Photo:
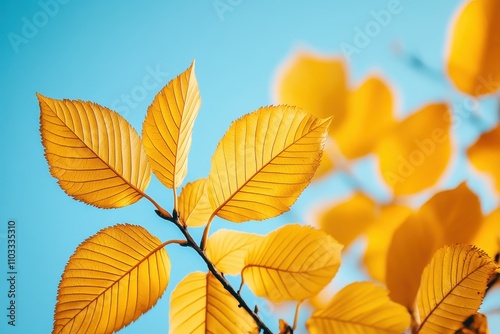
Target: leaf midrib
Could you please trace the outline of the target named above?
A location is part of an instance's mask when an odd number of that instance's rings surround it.
[[[100,298],[110,289],[117,284],[123,279],[127,276],[131,274],[131,272],[139,267],[142,263],[148,259],[154,254],[159,251],[165,246],[167,242],[159,245],[151,251],[142,259],[128,270],[113,283],[109,286],[105,288],[102,292],[98,294],[91,300],[86,304],[88,305],[84,307],[79,311],[71,318],[66,319],[70,319],[63,325],[61,329],[62,330],[57,333],[61,333],[66,327],[68,325],[78,317],[78,315],[86,309]]]

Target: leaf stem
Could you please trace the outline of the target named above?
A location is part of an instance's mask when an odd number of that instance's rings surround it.
[[[170,244],[179,244],[181,246],[185,247],[189,245],[187,241],[185,240],[169,240],[161,244],[161,249],[162,248]]]
[[[142,196],[147,199],[156,207],[156,211],[158,215],[164,219],[171,220],[165,217],[173,218],[172,217],[172,216],[155,201],[149,196],[145,193],[142,193]]]
[[[234,289],[221,273],[216,269],[214,264],[209,260],[204,251],[194,240],[185,226],[183,226],[174,211],[174,217],[167,215],[163,215],[163,213],[158,210],[155,212],[162,218],[175,224],[183,234],[186,239],[185,244],[195,250],[204,261],[206,264],[209,270],[223,286],[238,302],[240,307],[241,307],[253,318],[260,330],[262,330],[264,334],[273,334],[271,330],[270,330],[259,316]]]
[[[298,319],[300,310],[302,304],[302,300],[301,302],[298,302],[297,305],[295,313],[295,315],[292,330],[295,331],[298,323]]]

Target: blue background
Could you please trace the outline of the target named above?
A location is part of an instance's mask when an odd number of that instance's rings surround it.
[[[274,82],[280,66],[297,50],[304,49],[327,55],[341,55],[341,43],[354,44],[356,30],[375,20],[371,12],[386,9],[391,1],[304,1],[250,0],[102,1],[21,1],[5,0],[0,3],[1,82],[0,143],[2,161],[0,177],[0,333],[49,333],[52,329],[54,307],[59,279],[68,259],[80,242],[108,225],[127,222],[143,226],[162,240],[180,238],[180,232],[156,216],[150,203],[144,200],[124,209],[101,210],[73,200],[62,191],[48,172],[39,133],[39,109],[35,91],[50,97],[89,100],[119,111],[139,132],[148,106],[159,89],[196,60],[196,71],[202,98],[202,106],[195,124],[187,182],[208,175],[211,156],[217,143],[233,120],[259,107],[276,102],[272,95]],[[444,55],[450,22],[462,1],[400,0],[400,11],[348,62],[351,87],[371,72],[382,73],[394,88],[400,116],[430,101],[448,100],[459,104],[462,98],[453,89],[443,73]],[[338,199],[349,193],[349,185],[336,176],[307,189],[290,212],[270,221],[235,226],[219,220],[214,221],[213,228],[228,227],[264,233],[288,222],[309,222],[311,209],[318,201]],[[171,282],[164,296],[153,309],[120,333],[167,333],[169,296],[178,281],[192,270],[207,270],[193,252],[173,245],[167,248],[172,260]],[[5,235],[9,218],[16,221],[18,237],[17,270],[17,321],[15,329],[6,324],[6,292]],[[468,168],[455,168],[446,177],[446,185],[453,186],[467,177],[472,188],[481,194],[485,211],[491,210],[495,201],[482,180],[470,174]],[[171,209],[172,194],[154,179],[146,192],[166,209]],[[477,135],[477,129],[464,126],[457,130],[458,146],[467,146]],[[363,278],[354,265],[346,263],[338,279],[339,286],[350,280]],[[281,311],[268,305],[263,314],[274,329]],[[494,113],[484,113],[485,128],[495,121]],[[362,180],[371,178],[361,163],[358,174]],[[427,70],[421,70],[411,56],[416,56],[426,64]],[[225,3],[231,10],[217,12],[216,3]],[[394,51],[398,43],[405,51],[403,55]],[[127,94],[133,99],[128,106],[124,99]],[[194,231],[195,236],[199,241],[200,231]],[[458,166],[464,158],[457,156]],[[385,196],[374,189],[376,196]],[[154,81],[151,72],[158,73]]]

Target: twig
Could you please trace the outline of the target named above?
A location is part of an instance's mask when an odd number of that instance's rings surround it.
[[[159,210],[155,210],[158,216],[175,224],[183,234],[187,242],[187,246],[193,248],[205,262],[209,270],[217,279],[223,286],[238,302],[240,307],[246,310],[248,314],[252,317],[264,334],[273,334],[271,330],[270,330],[259,316],[245,301],[234,289],[230,284],[224,277],[215,267],[213,263],[209,260],[204,251],[194,240],[188,231],[187,228],[182,225],[178,218],[176,211],[173,212],[173,217],[165,216]]]

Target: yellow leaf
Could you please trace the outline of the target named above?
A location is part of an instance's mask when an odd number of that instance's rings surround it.
[[[169,333],[196,334],[203,334],[208,333],[217,334],[221,333],[244,334],[253,333],[258,334],[258,330],[257,326],[249,314],[242,308],[238,307],[238,303],[236,299],[227,292],[219,281],[210,273],[194,272],[185,277],[172,292],[170,304],[171,305],[169,322],[170,328]]]
[[[482,134],[474,144],[467,151],[469,159],[475,168],[492,176],[495,182],[495,188],[497,192],[500,192],[500,125],[497,125],[496,127],[489,131]]]
[[[330,282],[335,275],[341,263],[341,255],[342,246],[330,236],[323,232],[309,227],[296,224],[290,224],[268,234],[249,251],[245,259],[245,266],[242,272],[243,279],[257,296],[262,296],[276,303],[291,300],[301,301],[315,295]]]
[[[366,268],[371,277],[381,282],[385,283],[387,260],[387,255],[394,232],[407,218],[412,212],[411,208],[401,205],[389,205],[381,207],[380,214],[376,219],[376,221],[367,229],[367,242],[368,244],[364,256],[363,261]]]
[[[324,308],[314,312],[306,324],[310,334],[341,333],[390,334],[388,333],[399,334],[405,331],[410,326],[410,315],[405,308],[398,304],[391,301],[388,297],[388,292],[383,288],[368,282],[355,282],[345,287],[334,296],[329,305]]]
[[[206,251],[207,256],[217,268],[217,269],[225,274],[234,275],[240,274],[244,266],[244,260],[249,250],[263,238],[262,236],[256,234],[220,229],[211,236],[208,240]]]
[[[58,292],[53,333],[111,333],[119,330],[137,319],[144,313],[154,306],[165,290],[169,281],[170,271],[170,261],[162,243],[141,226],[125,225],[116,225],[102,230],[82,243],[70,258],[62,276]]]
[[[451,144],[449,135],[450,129],[450,113],[447,105],[441,103],[427,105],[398,124],[377,144],[376,151],[378,155],[381,172],[384,179],[392,189],[395,195],[409,195],[425,189],[435,184],[445,170],[451,155]]]
[[[376,205],[372,199],[360,193],[355,193],[352,197],[341,203],[321,212],[318,218],[319,227],[333,237],[345,247],[347,247],[374,222],[376,214]]]
[[[393,111],[394,110],[392,93],[386,83],[379,77],[371,76],[364,81],[360,86],[348,94],[347,112],[343,121],[338,130],[332,133],[343,155],[349,159],[353,159],[358,158],[372,152],[377,142],[396,122],[394,118]]]
[[[338,58],[332,57],[321,57],[313,54],[302,52],[298,52],[283,68],[276,84],[276,93],[278,103],[300,107],[310,112],[319,118],[327,118],[333,115],[335,120],[329,132],[333,134],[337,128],[343,121],[345,114],[347,94],[347,83],[346,70],[343,61]]]
[[[476,313],[482,303],[489,278],[497,268],[496,263],[481,250],[472,245],[458,244],[453,246],[446,246],[438,250],[434,255],[430,263],[425,269],[422,275],[421,286],[417,299],[420,324],[419,333],[424,334],[429,333],[452,334],[459,329],[466,318]]]
[[[409,216],[394,232],[387,255],[386,282],[391,298],[411,310],[414,310],[414,302],[419,288],[422,271],[431,259],[435,251],[447,244],[470,242],[482,224],[482,215],[479,198],[463,183],[456,188],[440,192],[435,195],[421,207],[419,211]]]
[[[207,185],[207,179],[203,178],[191,183],[187,183],[184,187],[179,197],[179,212],[181,221],[187,226],[198,227],[205,225],[210,218],[213,211],[208,197],[206,183]]]
[[[153,171],[160,181],[168,188],[178,188],[183,181],[187,173],[188,156],[191,144],[193,125],[201,104],[197,80],[195,76],[193,63],[187,70],[171,81],[157,94],[147,113],[143,127],[143,139],[146,152],[151,162]]]
[[[52,176],[58,179],[60,187],[69,195],[80,201],[102,208],[119,208],[134,203],[143,197],[150,180],[150,167],[140,138],[137,133],[125,119],[115,112],[91,102],[85,102],[77,100],[56,100],[37,94],[39,100],[41,113],[40,117],[42,141],[45,148],[45,154]]]
[[[500,66],[500,36],[498,32],[498,23],[500,19],[500,3],[496,0],[469,0],[459,13],[457,18],[451,26],[451,40],[448,48],[447,63],[447,70],[453,84],[461,91],[470,95],[475,96],[494,93],[499,88]]]
[[[261,220],[273,217],[287,211],[310,181],[319,164],[330,119],[321,120],[300,109],[286,106],[273,106],[262,108],[235,121],[219,143],[212,159],[212,164],[208,179],[208,194],[215,215],[233,222],[242,222],[250,220]]]
[[[497,253],[500,253],[500,206],[483,219],[484,221],[480,229],[473,239],[471,243],[475,245],[487,253],[490,257],[494,258]]]

